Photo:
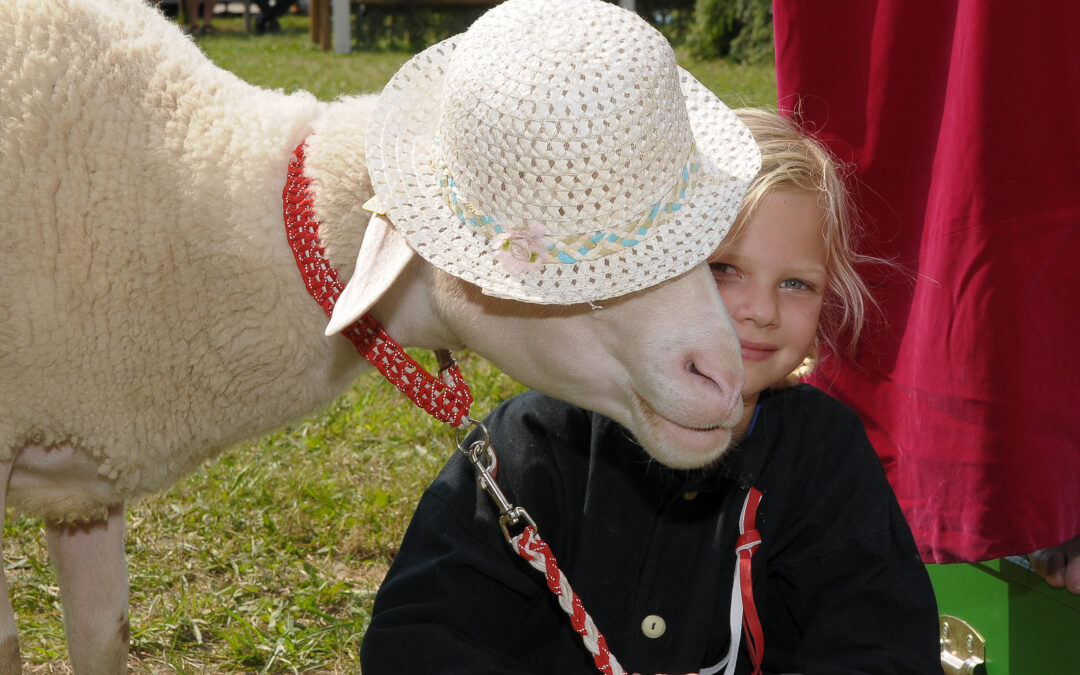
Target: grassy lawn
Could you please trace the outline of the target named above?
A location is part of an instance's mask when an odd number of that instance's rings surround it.
[[[164,493],[129,506],[127,542],[131,593],[131,670],[140,673],[291,673],[356,673],[360,645],[374,595],[421,493],[453,450],[453,431],[423,414],[375,374],[367,374],[327,410],[270,437],[236,447]],[[410,55],[402,52],[326,54],[309,42],[307,18],[286,16],[282,33],[266,36],[244,35],[241,19],[216,19],[217,35],[200,39],[200,45],[215,62],[253,83],[289,91],[304,87],[323,99],[379,88]],[[41,522],[24,517],[4,527],[4,558],[28,673],[68,673],[55,575],[49,567]],[[731,105],[775,106],[775,78],[771,68],[691,61],[680,51],[683,65]],[[476,397],[473,415],[479,417],[522,388],[482,360],[462,353],[462,367]],[[428,353],[416,353],[430,367],[434,365]]]

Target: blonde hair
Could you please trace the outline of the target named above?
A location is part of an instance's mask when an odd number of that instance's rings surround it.
[[[730,242],[741,236],[755,211],[765,196],[777,189],[798,190],[816,194],[824,215],[823,232],[826,244],[826,285],[816,337],[809,359],[796,373],[804,376],[820,356],[822,346],[832,354],[853,356],[869,309],[876,305],[866,285],[856,270],[856,266],[868,262],[881,262],[874,258],[858,254],[855,249],[858,222],[850,194],[845,185],[838,160],[816,139],[790,120],[774,112],[744,107],[734,112],[749,129],[761,148],[763,166],[750,185],[738,216],[725,240]]]

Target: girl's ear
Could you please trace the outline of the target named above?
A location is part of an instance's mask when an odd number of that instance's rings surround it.
[[[325,335],[330,336],[342,331],[366,313],[391,286],[416,254],[383,214],[373,213],[365,232],[352,277],[336,302]]]

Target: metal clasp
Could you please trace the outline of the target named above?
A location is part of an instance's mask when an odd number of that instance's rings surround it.
[[[496,482],[498,460],[490,439],[490,435],[486,427],[480,422],[467,416],[464,421],[469,425],[478,427],[483,434],[483,439],[475,441],[466,449],[463,445],[462,431],[460,427],[455,429],[457,449],[466,455],[476,471],[478,484],[493,499],[500,514],[499,523],[505,537],[509,543],[514,544],[509,528],[523,521],[536,529],[535,522],[523,507],[514,506],[506,497]]]
[[[984,638],[968,623],[954,616],[942,615],[939,618],[941,647],[941,664],[946,675],[972,675],[985,673],[986,642]]]

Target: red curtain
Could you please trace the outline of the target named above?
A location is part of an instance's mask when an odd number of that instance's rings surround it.
[[[865,251],[893,259],[905,272],[866,271],[885,310],[885,319],[872,325],[856,363],[822,368],[814,382],[855,408],[863,418],[927,562],[971,561],[1016,554],[1059,544],[1080,532],[1080,33],[1080,1],[1007,3],[1003,0],[831,0],[827,2],[773,1],[780,108],[800,108],[806,125],[854,168],[852,185],[866,225]]]

